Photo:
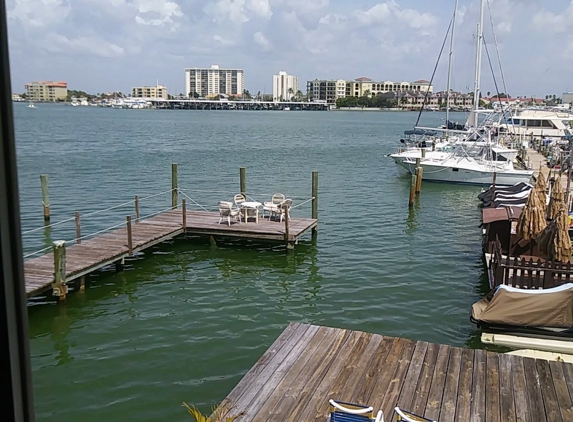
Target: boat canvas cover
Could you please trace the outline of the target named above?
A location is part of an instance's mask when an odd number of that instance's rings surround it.
[[[504,325],[538,327],[550,327],[569,328],[573,327],[573,283],[568,283],[558,287],[540,290],[532,289],[520,289],[500,284],[497,289],[472,306],[472,318],[477,321],[495,325]]]

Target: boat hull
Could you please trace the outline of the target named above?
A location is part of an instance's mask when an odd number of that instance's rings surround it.
[[[428,181],[447,183],[483,186],[487,186],[492,185],[494,170],[479,170],[463,168],[463,167],[458,168],[442,165],[439,163],[421,163],[420,165],[423,169],[423,180]],[[496,186],[510,186],[522,182],[529,182],[533,173],[532,171],[523,170],[503,171],[496,171]],[[409,171],[412,175],[415,173],[416,163],[409,161],[397,161],[397,164]]]

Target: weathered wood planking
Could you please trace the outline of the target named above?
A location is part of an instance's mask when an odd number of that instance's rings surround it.
[[[208,212],[186,211],[186,226],[184,231],[182,210],[171,210],[132,224],[132,240],[133,252],[141,251],[184,233],[265,240],[296,242],[305,233],[317,226],[317,219],[292,218],[289,227],[289,239],[285,239],[285,224],[260,217],[258,222],[241,223],[237,222],[228,226],[226,220],[218,224],[220,218],[218,213]],[[127,228],[120,228],[66,247],[66,280],[71,281],[129,256]],[[52,252],[29,260],[24,263],[26,291],[28,297],[38,295],[51,288],[54,274],[54,260]]]
[[[573,364],[532,359],[516,356],[389,337],[355,331],[291,323],[221,404],[227,416],[238,415],[237,422],[282,421],[325,421],[328,415],[328,400],[332,398],[337,400],[373,406],[375,410],[383,409],[386,420],[390,420],[393,408],[397,405],[442,422],[451,421],[562,421],[573,420]]]

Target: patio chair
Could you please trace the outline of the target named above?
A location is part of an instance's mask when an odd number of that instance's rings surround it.
[[[236,194],[234,197],[234,204],[237,206],[239,206],[241,203],[246,201],[246,198],[244,194],[240,193],[241,194]]]
[[[266,210],[267,211],[269,212],[269,220],[275,211],[275,214],[277,209],[277,208],[281,202],[285,200],[285,195],[280,193],[275,193],[272,197],[271,202],[264,202],[263,207],[263,218]]]
[[[285,211],[284,207],[286,206],[288,208],[289,212],[289,220],[290,222],[291,218],[290,210],[292,206],[292,199],[286,199],[280,203],[275,210],[271,212],[271,216],[274,215],[278,217],[279,217],[279,221],[282,222],[286,212]]]
[[[218,204],[220,216],[219,225],[223,219],[227,217],[228,224],[230,227],[231,223],[231,218],[238,219],[241,223],[241,214],[239,210],[232,207],[232,203],[225,201],[220,201]]]
[[[396,415],[396,421],[411,422],[436,422],[434,420],[417,415],[411,412],[400,409],[399,407],[395,407],[394,411],[394,415]]]
[[[330,413],[326,422],[384,422],[383,413],[380,409],[374,419],[374,407],[342,402],[337,402],[332,399],[329,400],[330,408]]]

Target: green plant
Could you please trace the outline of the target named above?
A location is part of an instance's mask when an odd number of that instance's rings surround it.
[[[193,416],[196,422],[232,422],[240,416],[241,414],[233,416],[223,416],[223,409],[219,406],[212,406],[212,412],[210,416],[205,416],[198,410],[196,406],[192,405],[188,405],[187,403],[183,402],[183,407],[185,407],[190,415]]]

